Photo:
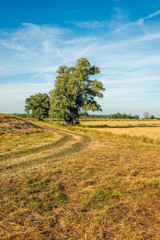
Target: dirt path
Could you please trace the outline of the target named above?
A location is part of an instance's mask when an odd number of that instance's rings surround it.
[[[48,168],[49,163],[52,164],[62,158],[71,154],[75,154],[83,148],[87,147],[89,140],[90,142],[90,137],[85,136],[77,133],[74,133],[57,129],[56,129],[52,127],[43,125],[43,128],[48,131],[52,131],[58,135],[60,136],[58,140],[46,146],[42,146],[35,148],[30,149],[30,153],[32,149],[33,153],[29,154],[27,154],[28,152],[23,151],[21,156],[19,156],[19,152],[16,157],[7,156],[3,156],[3,158],[1,158],[0,165],[1,181],[6,180],[6,175],[10,176],[11,177],[18,175],[23,175],[25,171],[26,172],[33,169]]]

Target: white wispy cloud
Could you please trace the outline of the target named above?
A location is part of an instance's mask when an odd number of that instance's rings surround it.
[[[160,85],[160,31],[156,24],[151,32],[148,23],[151,19],[160,14],[160,10],[151,14],[132,23],[122,24],[122,26],[115,31],[116,21],[112,30],[109,32],[103,30],[103,34],[97,35],[92,32],[92,36],[86,34],[78,35],[73,30],[69,29],[58,28],[53,26],[45,25],[40,26],[29,23],[22,24],[18,29],[10,30],[0,30],[0,102],[3,103],[0,111],[4,111],[3,107],[5,102],[8,107],[9,111],[16,112],[17,103],[23,113],[25,98],[30,95],[39,92],[48,92],[53,88],[56,77],[56,71],[59,65],[68,65],[75,64],[76,60],[81,57],[87,57],[92,64],[98,65],[101,69],[101,75],[96,77],[103,82],[106,88],[102,104],[105,113],[116,111],[118,107],[113,109],[113,105],[106,103],[114,99],[114,103],[120,99],[123,106],[123,101],[127,101],[127,96],[134,100],[137,104],[147,98],[147,94],[153,99],[157,95],[156,91],[159,91]],[[94,21],[89,22],[78,23],[79,27],[89,29],[89,28],[96,29],[108,24],[107,22],[101,22]],[[140,28],[136,31],[136,25]],[[13,105],[15,99],[15,107]],[[145,25],[146,29],[143,31]],[[7,92],[9,96],[7,99]],[[9,107],[11,101],[13,102]]]
[[[145,19],[149,19],[160,14],[160,10],[159,10],[155,12],[146,17],[140,19],[143,19],[144,22]]]
[[[94,20],[90,21],[86,21],[78,22],[74,21],[66,22],[64,23],[69,23],[74,25],[79,28],[86,29],[95,29],[108,28],[116,27],[116,26],[121,24],[121,22],[123,22],[127,19],[129,14],[127,10],[128,9],[123,9],[119,7],[113,7],[113,14],[111,16],[111,20],[101,21]]]
[[[155,16],[160,15],[160,10],[157,11],[153,13],[148,15],[148,16],[141,18],[140,18],[137,20],[136,21],[127,23],[120,27],[115,30],[116,31],[121,31],[126,29],[128,28],[135,27],[139,26],[137,27],[142,27],[145,21],[145,20],[153,18]]]
[[[76,26],[77,27],[87,29],[91,29],[102,28],[106,26],[107,24],[108,26],[108,22],[106,21],[100,21],[102,22],[98,21],[95,20],[93,21],[76,22],[69,22],[72,24]]]

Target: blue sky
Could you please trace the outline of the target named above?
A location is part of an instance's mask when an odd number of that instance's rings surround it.
[[[58,0],[1,0],[0,5],[0,112],[13,113],[24,113],[25,98],[38,92],[47,93],[54,87],[54,81],[56,78],[56,71],[59,65],[74,65],[79,57],[87,57],[91,64],[99,66],[102,73],[96,76],[98,80],[102,81],[106,89],[103,99],[97,100],[101,105],[103,110],[103,114],[118,113],[138,114],[142,117],[144,112],[148,112],[160,118],[160,0],[105,0],[93,1],[87,0]]]

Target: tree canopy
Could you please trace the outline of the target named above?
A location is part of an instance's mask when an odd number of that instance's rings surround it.
[[[144,112],[144,119],[149,119],[150,116],[149,112]]]
[[[45,93],[44,94],[40,93],[34,95],[32,95],[26,99],[25,103],[26,103],[25,107],[25,111],[29,114],[31,110],[31,116],[38,119],[39,120],[43,120],[44,118],[49,116],[50,104],[49,96]]]
[[[155,119],[155,117],[156,116],[152,115],[151,114],[150,119]]]
[[[98,110],[102,111],[101,106],[96,102],[95,97],[102,98],[104,89],[102,82],[95,80],[89,79],[94,75],[100,73],[100,68],[95,66],[91,66],[87,58],[81,58],[77,60],[76,65],[70,67],[64,66],[60,66],[57,71],[58,74],[55,83],[54,89],[50,92],[51,110],[51,114],[56,114],[64,119],[67,124],[71,125],[76,122],[79,121],[79,117],[82,110],[87,111],[87,110],[98,111]]]

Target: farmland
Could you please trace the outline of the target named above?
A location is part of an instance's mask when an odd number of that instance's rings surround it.
[[[160,138],[160,121],[158,120],[107,120],[105,121],[82,121],[82,124],[86,127],[94,129],[96,129],[100,132],[112,133],[117,135],[118,136],[135,137],[135,139],[139,137],[139,139],[142,138],[151,139],[155,141],[159,142]]]
[[[159,223],[160,217],[160,120],[82,120],[80,126],[66,127],[51,119],[41,122],[26,120],[6,114],[0,114],[0,182],[0,239],[38,239],[72,239],[87,240],[116,239],[121,240],[160,239]]]

